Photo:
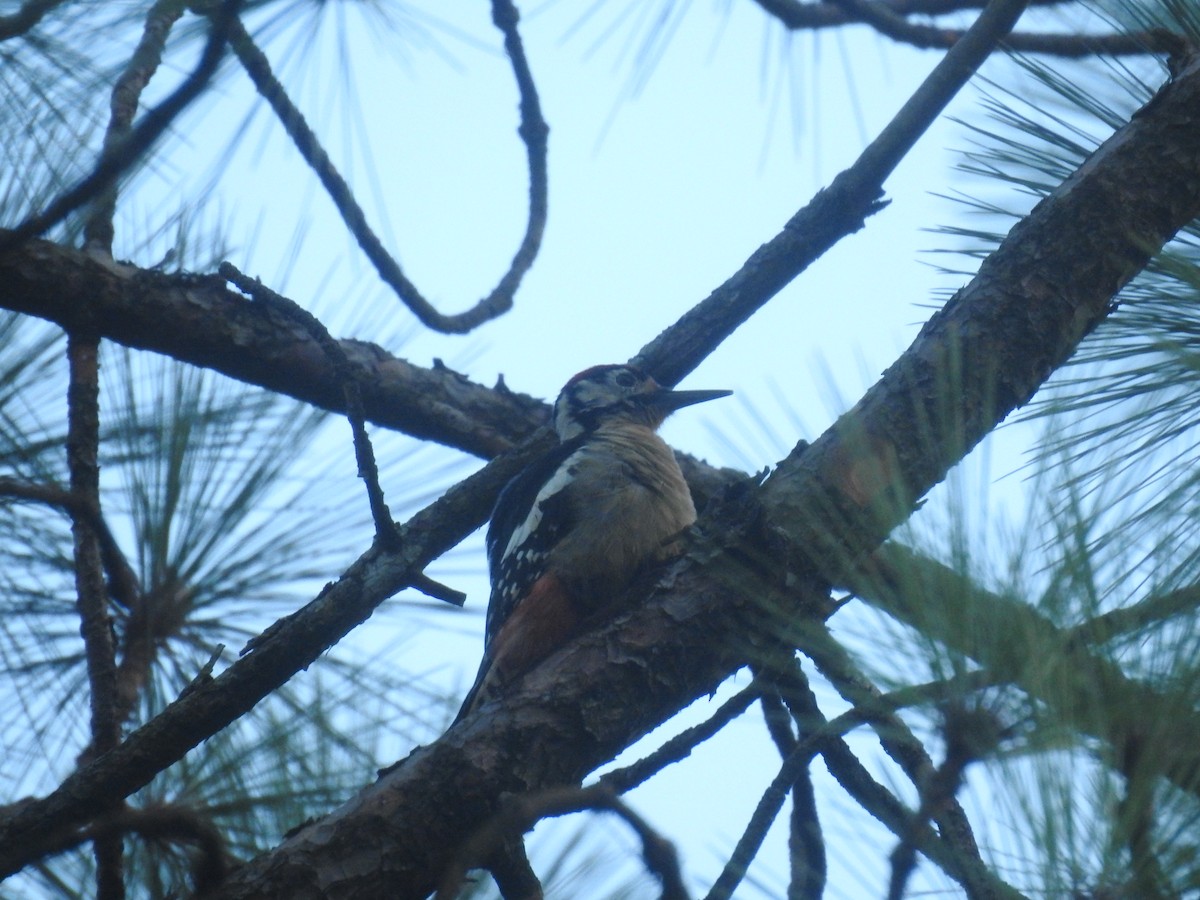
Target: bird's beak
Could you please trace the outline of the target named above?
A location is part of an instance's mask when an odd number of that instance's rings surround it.
[[[674,411],[684,407],[728,396],[734,392],[727,390],[691,390],[679,391],[667,389],[661,389],[645,396],[646,403],[664,416]]]

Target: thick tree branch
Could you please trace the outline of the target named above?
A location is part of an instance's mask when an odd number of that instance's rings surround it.
[[[312,334],[288,317],[254,303],[227,289],[223,280],[214,276],[170,275],[109,261],[45,241],[34,240],[0,255],[0,306],[50,320],[69,330],[87,322],[102,336],[134,348],[154,351],[344,414],[345,398],[337,368]],[[494,390],[476,384],[440,365],[431,370],[415,366],[368,342],[339,341],[361,390],[365,418],[373,423],[489,458],[511,449],[548,421],[548,407],[541,401],[501,388]]]
[[[221,896],[240,897],[270,893],[307,897],[337,892],[414,898],[429,893],[460,839],[491,817],[502,794],[578,783],[586,774],[759,653],[757,634],[829,614],[820,577],[847,570],[873,548],[981,437],[1026,399],[1106,313],[1113,296],[1177,230],[1200,211],[1200,61],[1192,58],[1174,80],[1011,233],[967,287],[930,320],[914,343],[858,405],[801,455],[786,460],[760,491],[766,524],[776,543],[771,557],[792,561],[786,595],[738,568],[736,577],[721,577],[722,568],[739,565],[721,550],[747,527],[735,558],[752,559],[763,538],[737,511],[707,510],[700,525],[716,540],[702,543],[669,571],[649,598],[616,620],[565,647],[524,678],[502,704],[490,705],[408,759],[336,812],[290,836],[282,845],[235,873]]]

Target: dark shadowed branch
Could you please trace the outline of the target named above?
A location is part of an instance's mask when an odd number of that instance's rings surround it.
[[[118,712],[115,639],[105,583],[100,543],[87,515],[73,517],[74,567],[77,601],[90,692],[91,740],[83,760],[111,751],[119,744],[121,720]],[[99,483],[99,340],[92,333],[69,333],[66,348],[69,369],[67,457],[71,494],[77,499],[69,508],[100,510]],[[98,900],[117,900],[124,897],[123,850],[120,834],[105,834],[94,840]],[[112,805],[119,806],[122,800],[117,798]]]
[[[23,35],[33,28],[50,12],[56,7],[63,4],[67,0],[26,0],[16,12],[5,16],[0,16],[0,41]]]
[[[753,0],[757,5],[788,29],[794,31],[807,31],[838,27],[856,23],[867,24],[886,37],[921,48],[945,49],[954,45],[964,34],[962,29],[915,21],[911,17],[945,16],[972,10],[982,5],[976,0],[933,0],[836,0],[832,2],[801,2],[797,0]],[[1158,32],[1122,33],[1042,33],[1013,31],[1002,41],[1005,47],[1019,52],[1077,58],[1099,55],[1146,55],[1172,49],[1169,37]],[[1042,1],[1039,5],[1068,5],[1064,0]]]
[[[81,518],[86,520],[99,542],[102,561],[108,581],[108,590],[114,600],[124,608],[129,609],[137,605],[140,588],[137,578],[99,509],[86,500],[56,486],[24,482],[5,476],[0,478],[0,497],[8,497],[31,502],[43,503],[68,513],[73,519]]]
[[[535,793],[512,796],[505,801],[495,816],[460,846],[458,853],[443,875],[436,896],[440,900],[450,900],[458,896],[467,869],[479,867],[491,867],[498,853],[505,854],[507,847],[519,848],[521,836],[542,819],[589,811],[612,812],[625,821],[637,834],[642,844],[643,858],[649,870],[662,884],[662,900],[686,900],[687,895],[674,846],[625,803],[603,782],[586,787],[553,788]]]
[[[100,818],[85,828],[65,833],[49,851],[50,854],[64,852],[88,841],[107,840],[134,833],[145,840],[193,846],[199,851],[191,866],[193,885],[197,897],[220,884],[230,864],[223,838],[210,819],[194,810],[178,806],[156,806],[141,808],[125,808]]]

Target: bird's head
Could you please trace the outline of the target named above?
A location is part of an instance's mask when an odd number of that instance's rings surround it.
[[[560,393],[554,406],[554,425],[560,439],[564,441],[613,421],[626,421],[656,429],[670,413],[682,407],[732,394],[729,390],[703,390],[677,391],[662,387],[651,377],[637,368],[629,365],[600,365],[582,371],[569,380]]]

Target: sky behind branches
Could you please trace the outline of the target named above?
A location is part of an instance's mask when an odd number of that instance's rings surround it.
[[[215,101],[202,101],[180,121],[165,170],[144,172],[118,216],[116,255],[152,266],[166,246],[136,247],[145,219],[173,209],[180,194],[207,197],[199,221],[224,225],[232,263],[321,316],[335,336],[368,339],[421,366],[438,359],[486,384],[502,375],[510,388],[549,399],[572,373],[596,363],[625,360],[726,278],[875,135],[941,56],[896,45],[861,27],[790,37],[750,2],[655,3],[526,3],[521,30],[550,131],[550,211],[544,245],[509,314],[464,338],[420,332],[406,309],[382,286],[279,126],[239,72],[226,73]],[[460,312],[489,290],[507,266],[524,227],[527,179],[512,78],[485,4],[424,3],[390,10],[390,25],[372,4],[309,4],[306,15],[326,17],[317,31],[305,15],[274,28],[262,46],[384,240],[411,278],[443,313]],[[929,250],[949,244],[930,230],[964,213],[938,196],[960,187],[949,168],[965,134],[943,115],[886,184],[890,205],[808,270],[712,355],[683,386],[734,389],[735,398],[682,413],[664,429],[669,442],[712,462],[756,471],[780,458],[797,438],[814,438],[869,385],[912,339],[937,297],[967,279],[939,274]],[[779,762],[754,709],[693,756],[629,796],[632,805],[679,846],[693,888],[712,883]],[[465,690],[478,662],[487,589],[479,536],[429,572],[468,593],[468,615],[429,612],[399,650],[404,664],[449,692]],[[817,789],[830,851],[830,897],[877,897],[884,891],[891,838],[853,806],[822,772]],[[786,883],[785,829],[778,826],[751,874],[767,897]],[[968,464],[995,475],[1017,470],[1027,438],[1008,431],[989,439],[992,461]],[[395,616],[375,617],[350,638],[371,650],[393,644]],[[322,452],[354,467],[348,428],[330,427]],[[1002,488],[974,498],[984,518],[1019,502]],[[868,639],[877,617],[839,614],[834,626]],[[980,110],[969,88],[947,113],[969,118]],[[875,742],[852,743],[873,770],[883,753]],[[953,893],[937,874],[913,888]],[[996,59],[985,70],[1001,81],[1012,65]],[[716,707],[725,693],[689,712],[696,719]],[[657,737],[625,754],[630,760],[661,740]],[[219,191],[205,187],[219,170]],[[232,156],[219,150],[237,138]]]

